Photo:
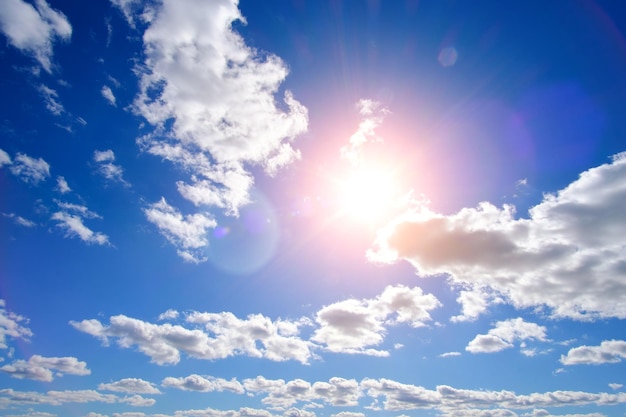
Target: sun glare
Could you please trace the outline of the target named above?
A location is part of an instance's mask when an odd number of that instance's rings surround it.
[[[389,214],[394,206],[398,191],[398,187],[394,177],[394,172],[390,169],[367,167],[358,167],[348,172],[343,180],[338,181],[338,192],[339,214],[370,223],[379,221],[387,214]]]

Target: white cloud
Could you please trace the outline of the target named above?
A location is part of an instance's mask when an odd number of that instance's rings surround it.
[[[220,378],[209,377],[207,378],[194,374],[193,374],[186,377],[167,377],[162,382],[162,386],[168,388],[175,388],[187,391],[212,392],[217,391],[229,391],[240,394],[244,392],[243,386],[236,379],[227,380]]]
[[[2,149],[0,149],[0,167],[2,167],[4,165],[11,165],[12,162],[10,156]]]
[[[101,93],[103,97],[107,100],[107,102],[113,106],[116,106],[116,98],[113,92],[110,87],[105,85],[101,89]]]
[[[160,321],[167,320],[173,320],[179,317],[179,312],[175,310],[171,309],[168,309],[168,310],[158,316],[158,320]]]
[[[223,210],[230,215],[237,215],[239,207],[249,202],[249,195],[254,179],[250,171],[252,166],[261,166],[270,175],[300,157],[300,153],[291,146],[292,141],[308,128],[308,110],[294,99],[289,91],[284,92],[283,103],[277,103],[275,97],[288,72],[287,67],[278,56],[257,51],[247,46],[242,37],[231,28],[235,21],[244,21],[237,6],[238,1],[200,2],[193,0],[169,0],[147,6],[142,11],[140,2],[129,0],[111,0],[133,25],[138,14],[147,25],[143,38],[146,59],[138,69],[140,80],[140,92],[132,105],[135,113],[145,118],[152,130],[137,140],[142,150],[180,165],[190,174],[189,178],[175,182],[181,195],[198,206],[207,206]],[[184,248],[178,247],[180,254],[189,259],[199,259]]]
[[[620,340],[608,340],[603,342],[598,346],[580,346],[569,350],[567,354],[561,356],[560,362],[566,365],[591,364],[596,365],[606,363],[618,363],[625,359],[626,359],[626,341]]]
[[[521,318],[517,318],[497,322],[495,327],[486,334],[477,335],[467,346],[466,350],[472,353],[489,353],[498,352],[505,349],[513,347],[513,343],[517,341],[535,340],[542,341],[546,341],[546,328],[533,323],[526,322]]]
[[[622,388],[623,386],[623,384],[617,383],[609,383],[608,386],[614,390],[618,390]]]
[[[160,394],[161,392],[150,382],[137,378],[127,378],[109,383],[103,383],[98,386],[98,390],[117,392],[135,394]]]
[[[131,185],[123,178],[123,173],[124,171],[122,167],[113,163],[115,160],[115,156],[113,151],[109,149],[105,151],[100,151],[96,150],[93,157],[94,161],[97,165],[97,171],[108,181],[120,183],[125,186]]]
[[[32,412],[26,413],[28,414],[14,415],[7,415],[4,417],[57,417],[57,415],[55,414],[44,412],[30,411]]]
[[[18,153],[12,162],[9,159],[5,152],[2,153],[5,155],[0,155],[0,159],[4,159],[4,164],[8,165],[11,172],[25,182],[30,184],[37,185],[48,178],[50,174],[50,167],[48,163],[40,157],[36,159],[22,153]]]
[[[28,324],[28,319],[24,317],[8,311],[5,308],[5,300],[0,299],[0,349],[8,349],[7,340],[7,336],[16,339],[28,340],[28,339],[32,334],[31,330],[21,324],[21,323]]]
[[[200,325],[205,329],[197,328],[190,329],[179,325],[165,324],[154,324],[121,315],[111,317],[108,327],[95,319],[78,322],[71,322],[72,326],[81,331],[106,341],[110,338],[117,338],[119,346],[126,348],[137,346],[138,350],[149,356],[151,361],[161,365],[179,363],[181,351],[194,358],[212,360],[238,355],[265,358],[275,361],[297,360],[305,364],[311,356],[309,343],[291,335],[282,335],[280,321],[274,322],[261,315],[251,315],[246,319],[239,319],[231,313],[203,313],[193,312],[187,318],[187,323]]]
[[[22,0],[4,0],[3,6],[0,10],[0,30],[7,36],[9,43],[23,52],[34,57],[47,72],[51,72],[53,51],[52,46],[57,39],[69,41],[73,29],[64,14],[51,8],[45,0],[36,0],[34,6]]]
[[[185,260],[191,262],[201,262],[206,259],[203,254],[203,248],[208,245],[207,230],[214,228],[217,224],[213,217],[205,213],[197,213],[183,216],[177,209],[168,204],[163,197],[159,202],[152,204],[143,210],[148,220],[157,226],[160,232],[167,240],[178,248],[178,254]]]
[[[489,288],[495,296],[494,300],[506,300],[518,308],[547,306],[553,316],[577,319],[592,319],[600,317],[626,318],[626,302],[621,295],[626,291],[626,263],[623,259],[623,237],[626,233],[626,219],[623,215],[623,203],[626,199],[626,152],[613,157],[612,162],[584,171],[578,179],[556,194],[546,195],[540,204],[532,208],[528,219],[516,219],[513,206],[498,208],[488,203],[482,203],[476,208],[466,208],[453,215],[446,216],[432,212],[422,205],[413,208],[380,232],[374,249],[367,254],[372,261],[389,262],[405,259],[412,263],[421,275],[449,274],[452,283],[471,288]],[[476,308],[467,310],[470,316],[481,311],[480,304]]]
[[[58,116],[65,112],[64,106],[62,104],[59,100],[57,91],[42,84],[37,88],[44,100],[47,110],[51,112],[53,115]]]
[[[102,233],[93,231],[86,226],[85,225],[81,216],[68,213],[68,212],[63,211],[52,213],[51,219],[58,222],[58,227],[66,231],[66,237],[77,237],[83,241],[90,244],[105,245],[109,244],[108,236]]]
[[[450,357],[461,356],[461,353],[459,352],[454,351],[450,352],[447,352],[439,355],[439,357],[445,358],[446,357]]]
[[[398,284],[398,286],[388,286],[377,298],[360,300],[350,299],[332,304],[321,309],[316,316],[316,320],[319,326],[311,340],[325,345],[327,349],[334,352],[357,353],[379,356],[388,356],[389,352],[368,348],[370,346],[377,346],[383,341],[386,330],[386,325],[393,325],[403,323],[416,327],[424,326],[426,322],[431,320],[429,311],[440,306],[439,301],[431,294],[423,294],[420,287],[410,288]]]
[[[87,368],[85,362],[79,361],[74,357],[43,357],[39,355],[34,355],[27,361],[21,360],[17,360],[10,364],[0,368],[1,371],[11,375],[12,377],[22,379],[30,379],[40,381],[50,382],[54,379],[52,371],[55,371],[55,376],[62,376],[65,374],[85,376],[92,372]]]
[[[9,218],[13,219],[15,223],[21,226],[28,227],[32,227],[36,226],[36,223],[23,217],[16,215],[13,213],[2,213],[3,216]]]
[[[67,182],[63,176],[58,176],[57,179],[57,190],[62,194],[68,193],[68,192],[72,191]]]
[[[350,137],[349,144],[340,149],[341,156],[346,159],[352,164],[356,166],[361,162],[361,157],[362,147],[369,142],[379,142],[383,139],[377,135],[375,131],[382,123],[385,115],[389,113],[388,109],[382,106],[379,102],[368,99],[362,99],[357,102],[357,108],[363,117],[356,132]]]

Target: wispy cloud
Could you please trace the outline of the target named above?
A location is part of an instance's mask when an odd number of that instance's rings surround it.
[[[96,219],[101,218],[98,214],[91,211],[85,206],[66,202],[56,201],[56,203],[61,210],[52,214],[51,219],[58,222],[58,227],[66,231],[66,236],[71,237],[77,237],[83,241],[90,244],[105,245],[109,244],[108,236],[102,233],[93,231],[84,224],[84,219]]]
[[[58,176],[57,179],[57,190],[62,194],[64,194],[72,191],[67,182],[63,176]]]
[[[114,163],[115,159],[115,154],[111,149],[103,151],[94,151],[93,159],[97,166],[97,171],[107,180],[111,182],[116,182],[128,187],[130,185],[123,177],[124,170],[121,166]]]
[[[34,5],[21,0],[5,0],[0,11],[0,29],[7,37],[10,44],[36,59],[45,70],[50,73],[52,69],[53,43],[58,39],[68,42],[72,33],[72,27],[64,14],[51,8],[45,0],[37,0]]]
[[[113,92],[110,87],[106,85],[102,87],[101,92],[102,96],[107,100],[107,102],[113,106],[116,106],[116,98]]]
[[[8,349],[7,338],[27,340],[32,336],[32,331],[28,328],[23,325],[28,323],[28,319],[5,309],[6,304],[4,299],[0,299],[0,349]]]
[[[22,226],[30,228],[36,226],[36,223],[23,217],[17,215],[13,213],[2,213],[3,216],[9,218],[13,219],[14,222],[19,225]]]
[[[50,175],[50,166],[46,161],[41,158],[34,158],[22,153],[17,153],[12,161],[10,157],[4,150],[0,149],[0,167],[5,165],[8,166],[12,174],[18,177],[23,181],[30,184],[37,185],[41,182],[46,180]]]
[[[55,90],[47,86],[42,84],[37,89],[41,95],[48,110],[51,113],[56,116],[59,116],[65,112],[65,108],[59,100],[58,92]]]

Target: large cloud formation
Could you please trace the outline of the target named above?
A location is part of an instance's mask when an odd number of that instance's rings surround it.
[[[579,178],[557,193],[546,195],[541,203],[531,209],[529,218],[516,218],[514,206],[499,207],[484,202],[475,208],[465,208],[455,214],[447,216],[435,213],[422,205],[417,205],[380,232],[374,247],[368,255],[371,260],[383,262],[394,262],[400,259],[408,260],[421,275],[449,274],[451,282],[467,288],[458,301],[469,303],[467,310],[474,317],[487,307],[490,302],[501,302],[503,298],[518,308],[531,307],[547,307],[554,317],[565,317],[582,320],[611,317],[626,318],[626,301],[623,296],[626,291],[626,261],[624,257],[623,238],[626,234],[626,213],[622,204],[626,199],[626,152],[614,156],[610,162],[582,173]]]
[[[270,175],[299,158],[301,154],[290,145],[293,139],[307,130],[308,118],[307,109],[295,100],[291,92],[284,91],[282,105],[274,99],[289,70],[280,58],[272,54],[260,52],[246,45],[243,39],[233,28],[235,21],[244,22],[236,0],[203,1],[193,0],[165,0],[158,3],[149,2],[142,7],[138,2],[113,1],[132,24],[138,15],[147,25],[143,38],[145,61],[139,66],[140,90],[133,104],[134,112],[147,120],[151,127],[150,132],[138,139],[138,144],[145,151],[181,166],[191,176],[176,183],[179,194],[203,211],[216,208],[232,215],[237,215],[239,207],[249,202],[249,192],[255,179],[249,170],[251,166],[260,166]],[[186,260],[202,260],[202,247],[181,247],[171,239]]]

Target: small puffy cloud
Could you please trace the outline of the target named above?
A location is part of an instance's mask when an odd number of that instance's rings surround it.
[[[625,359],[626,359],[626,341],[620,340],[608,340],[603,342],[598,346],[580,346],[569,350],[567,354],[561,356],[560,362],[565,365],[573,365],[586,364],[597,365],[607,363],[618,363]]]
[[[210,377],[206,378],[195,374],[193,374],[186,377],[167,377],[162,382],[162,386],[168,388],[175,388],[187,391],[212,392],[217,391],[229,391],[240,394],[244,393],[244,388],[236,379],[227,380],[220,378],[216,378]]]
[[[171,309],[168,309],[168,310],[158,316],[158,320],[160,321],[169,320],[173,320],[179,317],[179,312],[175,310]]]
[[[7,340],[7,336],[16,339],[28,340],[32,335],[31,330],[23,325],[28,323],[28,319],[12,312],[6,310],[4,300],[0,298],[0,349],[8,349]]]
[[[107,102],[113,106],[116,106],[116,98],[113,92],[110,87],[105,85],[101,89],[101,93],[103,97],[107,100]]]
[[[51,8],[45,0],[36,0],[34,6],[22,0],[4,0],[3,5],[0,9],[0,29],[6,36],[10,44],[36,59],[47,72],[51,72],[52,65],[53,43],[58,39],[66,41],[70,39],[72,32],[72,27],[64,14]]]
[[[513,347],[513,343],[517,341],[533,340],[546,341],[546,328],[533,323],[526,322],[521,318],[516,318],[497,322],[495,327],[486,334],[478,335],[467,345],[466,350],[472,353],[489,353],[498,352],[505,349]]]
[[[208,245],[207,230],[214,228],[217,224],[213,217],[204,213],[197,213],[183,216],[177,209],[169,205],[163,197],[160,201],[150,205],[143,210],[146,217],[150,222],[157,226],[160,232],[167,240],[178,248],[178,253],[184,260],[195,263],[204,261],[203,248]]]
[[[614,390],[618,390],[622,388],[623,386],[623,384],[617,383],[608,383],[609,387]]]
[[[98,390],[135,394],[160,394],[161,392],[150,382],[137,378],[126,378],[110,383],[103,383],[98,386]]]
[[[74,357],[43,357],[39,355],[34,355],[27,361],[21,360],[17,360],[10,364],[1,367],[0,371],[10,374],[14,378],[35,380],[40,381],[49,382],[54,379],[53,370],[56,376],[61,376],[65,374],[85,376],[92,372],[86,367],[86,362],[79,361]]]
[[[357,353],[379,356],[387,356],[389,352],[373,349],[367,347],[379,345],[383,341],[387,326],[404,323],[414,327],[421,327],[431,320],[429,311],[440,306],[440,302],[431,294],[424,294],[420,287],[410,288],[398,284],[398,286],[388,286],[377,298],[360,300],[350,299],[335,303],[322,308],[316,315],[316,320],[319,326],[311,340],[324,345],[330,352]]]
[[[62,194],[68,193],[68,192],[72,191],[67,182],[63,176],[58,176],[57,179],[57,187],[56,189]]]
[[[103,151],[94,151],[93,159],[97,166],[97,172],[109,181],[120,183],[125,186],[131,185],[123,178],[124,169],[121,166],[114,164],[115,158],[114,152],[111,149]]]
[[[609,317],[626,318],[626,300],[620,295],[626,292],[626,264],[623,259],[623,237],[626,233],[626,218],[623,214],[623,203],[626,199],[626,152],[614,156],[611,162],[583,172],[577,180],[555,194],[547,194],[541,203],[531,209],[529,218],[516,218],[514,206],[499,207],[484,202],[475,208],[465,208],[452,215],[437,214],[419,203],[380,231],[374,247],[368,254],[370,260],[380,262],[394,262],[400,259],[408,260],[421,275],[448,274],[451,283],[466,288],[488,289],[489,295],[486,299],[463,297],[464,317],[470,319],[485,310],[484,302],[507,302],[518,308],[547,307],[553,316],[584,320]]]
[[[50,176],[50,166],[46,161],[41,158],[34,158],[22,153],[18,153],[12,162],[8,157],[4,151],[2,156],[0,153],[0,160],[4,160],[6,165],[8,165],[11,172],[25,182],[36,185],[45,180]]]

